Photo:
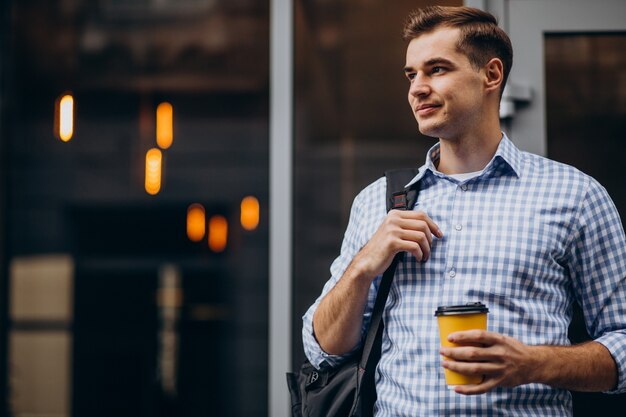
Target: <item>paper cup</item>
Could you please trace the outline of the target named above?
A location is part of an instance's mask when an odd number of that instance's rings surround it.
[[[445,347],[469,346],[474,344],[462,344],[452,343],[448,341],[448,335],[454,332],[461,331],[478,329],[487,330],[487,318],[488,308],[480,302],[461,305],[439,306],[436,311],[435,315],[438,321],[441,345]],[[466,376],[444,368],[445,377],[447,385],[451,387],[458,385],[479,384],[482,380],[482,376]],[[453,360],[448,358],[443,358],[447,360]]]

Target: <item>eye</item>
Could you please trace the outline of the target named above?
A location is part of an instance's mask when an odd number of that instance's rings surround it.
[[[437,74],[445,72],[446,68],[445,68],[441,66],[434,66],[433,68],[432,66],[431,73],[433,74]]]
[[[405,73],[406,77],[409,81],[411,81],[415,78],[416,74],[414,73]]]

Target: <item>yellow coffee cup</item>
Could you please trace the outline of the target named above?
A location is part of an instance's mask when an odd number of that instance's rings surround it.
[[[459,344],[448,341],[448,335],[454,332],[477,329],[487,330],[487,317],[488,309],[483,303],[477,302],[460,305],[439,306],[435,313],[438,321],[441,345],[447,347],[467,346],[472,344]],[[474,384],[479,384],[482,380],[482,376],[466,376],[444,368],[445,377],[447,385],[452,386]],[[451,359],[443,357],[447,360]]]

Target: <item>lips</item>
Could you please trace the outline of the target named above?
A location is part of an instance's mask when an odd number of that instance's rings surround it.
[[[420,104],[415,110],[416,113],[420,115],[426,115],[431,113],[435,111],[442,106],[437,104],[431,103],[423,103],[425,104]]]

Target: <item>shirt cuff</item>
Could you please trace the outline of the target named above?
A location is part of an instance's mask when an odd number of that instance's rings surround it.
[[[618,373],[618,382],[616,388],[604,393],[611,394],[617,394],[626,393],[626,331],[614,331],[606,334],[594,340],[607,348],[612,356],[616,364]]]
[[[342,355],[334,355],[326,353],[320,346],[314,334],[312,319],[314,311],[315,311],[313,307],[303,316],[303,326],[302,330],[303,342],[305,353],[310,363],[318,370],[324,367],[334,367],[341,363],[346,359],[352,355],[357,348],[352,351]]]

